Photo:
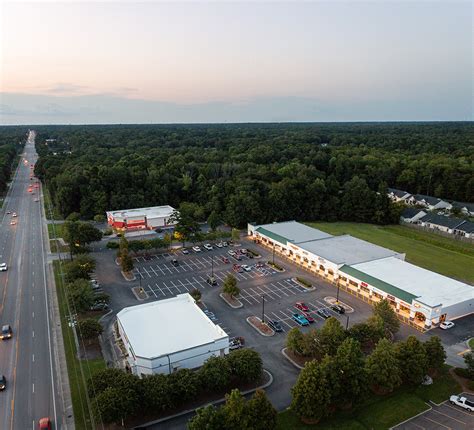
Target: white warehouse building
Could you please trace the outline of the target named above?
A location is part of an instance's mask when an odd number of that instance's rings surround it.
[[[221,327],[213,323],[198,306],[190,295],[186,293],[167,299],[125,308],[117,314],[118,331],[127,352],[127,361],[133,373],[139,376],[150,375],[156,373],[168,374],[183,368],[193,369],[202,366],[205,361],[212,356],[223,356],[229,353],[229,337]]]

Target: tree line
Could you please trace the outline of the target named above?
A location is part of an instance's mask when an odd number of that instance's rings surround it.
[[[472,123],[438,123],[394,124],[272,124],[92,126],[38,126],[37,149],[40,155],[35,172],[46,182],[58,210],[64,216],[77,211],[83,218],[91,218],[108,210],[166,204],[178,207],[183,201],[197,205],[205,221],[210,215],[236,227],[241,227],[249,221],[270,222],[289,219],[361,221],[384,224],[398,221],[398,212],[388,201],[385,195],[387,186],[402,188],[408,191],[464,201],[474,201],[474,148]],[[53,137],[57,142],[44,142]]]
[[[13,169],[15,168],[14,163],[16,155],[20,152],[26,140],[27,127],[0,127],[0,193],[4,193],[6,190],[8,181],[10,180]]]

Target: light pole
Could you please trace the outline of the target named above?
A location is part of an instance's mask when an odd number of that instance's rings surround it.
[[[337,293],[336,302],[338,305],[339,301],[339,295],[340,285],[338,282],[337,287]]]
[[[347,313],[346,315],[346,331],[348,328],[349,320],[349,316]]]
[[[213,273],[213,255],[211,255],[211,275],[212,279],[214,274]]]
[[[263,294],[262,295],[262,318],[261,320],[263,324],[264,322],[264,308],[265,298]]]
[[[275,260],[274,262],[275,256],[275,244],[273,241],[273,247],[272,260],[272,264],[275,265]]]

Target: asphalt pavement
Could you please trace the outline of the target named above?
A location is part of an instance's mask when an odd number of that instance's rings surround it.
[[[0,395],[0,429],[5,430],[37,429],[39,418],[48,417],[55,423],[54,429],[62,428],[58,420],[62,417],[61,402],[58,401],[58,386],[54,344],[51,333],[53,324],[50,307],[51,288],[47,281],[45,242],[46,237],[43,228],[43,216],[40,199],[41,185],[29,191],[29,186],[36,182],[35,178],[30,179],[37,156],[34,146],[34,133],[30,133],[29,137],[0,214],[0,262],[8,264],[8,270],[0,273],[0,325],[10,324],[13,330],[13,337],[8,340],[0,341],[0,373],[7,377],[7,387]],[[9,213],[17,212],[16,219]]]

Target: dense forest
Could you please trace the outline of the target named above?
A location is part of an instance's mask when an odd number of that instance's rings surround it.
[[[36,174],[47,183],[55,204],[63,216],[77,211],[86,219],[107,210],[166,204],[178,207],[182,201],[196,203],[201,217],[216,216],[233,226],[242,226],[248,221],[268,222],[288,219],[325,220],[345,220],[381,223],[397,222],[398,215],[385,196],[386,186],[402,188],[412,193],[420,193],[469,202],[474,202],[474,123],[469,123],[304,123],[294,124],[164,125],[69,126],[38,126],[37,147],[40,157],[36,167]]]
[[[0,194],[2,194],[6,191],[7,183],[9,180],[11,175],[16,154],[20,151],[26,139],[26,134],[29,128],[23,127],[0,127]]]

